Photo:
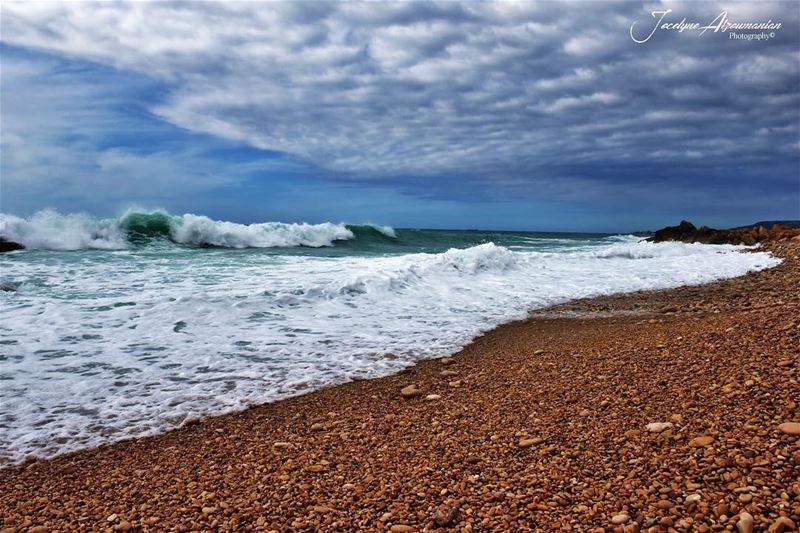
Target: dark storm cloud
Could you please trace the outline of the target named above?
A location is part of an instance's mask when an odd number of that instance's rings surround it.
[[[774,203],[781,213],[797,212],[800,175],[800,27],[795,3],[598,3],[298,3],[6,4],[3,9],[3,39],[9,43],[105,64],[153,78],[167,86],[168,93],[151,107],[154,113],[177,126],[284,153],[320,168],[331,179],[387,184],[412,194],[430,197],[548,197],[587,202],[616,198],[660,200],[712,208],[717,200],[730,207],[746,202]],[[652,10],[673,9],[667,20],[711,21],[724,10],[732,21],[779,21],[783,26],[767,41],[732,40],[727,33],[657,31],[647,43],[635,44],[628,35],[633,21],[642,35],[653,20]],[[689,197],[679,192],[683,186],[694,189]]]

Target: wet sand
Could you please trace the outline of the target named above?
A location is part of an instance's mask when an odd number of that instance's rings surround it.
[[[0,531],[118,530],[343,531],[791,531],[800,521],[800,360],[800,241],[765,245],[785,261],[774,269],[708,285],[576,301],[535,313],[530,319],[505,325],[482,336],[451,359],[426,361],[392,377],[347,384],[221,417],[207,419],[160,436],[133,440],[0,470]]]

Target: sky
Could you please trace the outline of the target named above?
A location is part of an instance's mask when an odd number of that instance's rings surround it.
[[[0,210],[25,217],[44,208],[112,216],[134,205],[239,222],[370,222],[406,227],[605,231],[653,229],[684,219],[725,228],[766,219],[800,219],[800,10],[795,2],[573,2],[292,2],[102,2],[3,2],[0,6]],[[781,28],[763,31],[763,39],[733,38],[732,34],[762,34],[762,30],[713,31],[658,29],[646,40],[663,10],[663,23],[687,22],[710,26],[724,12],[731,23],[779,21]]]

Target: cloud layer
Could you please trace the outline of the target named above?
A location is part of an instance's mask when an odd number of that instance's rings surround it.
[[[731,188],[750,194],[759,193],[792,209],[785,192],[796,190],[800,152],[800,34],[797,9],[790,3],[668,3],[677,18],[708,22],[725,9],[732,20],[779,20],[784,24],[774,39],[763,42],[730,40],[726,34],[658,32],[647,44],[637,45],[628,37],[632,21],[645,25],[660,4],[604,3],[304,3],[7,3],[3,5],[2,40],[11,45],[105,65],[159,82],[166,90],[150,104],[150,111],[175,126],[284,154],[324,170],[331,179],[390,183],[423,195],[448,196],[456,179],[468,196],[487,188],[491,195],[551,197],[588,201],[633,190],[658,190],[666,180],[694,184],[703,203]],[[754,180],[762,179],[781,194],[770,198]]]

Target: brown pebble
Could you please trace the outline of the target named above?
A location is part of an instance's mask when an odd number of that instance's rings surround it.
[[[411,526],[403,524],[396,524],[391,526],[390,531],[393,533],[412,533],[416,529]]]
[[[438,508],[433,517],[434,523],[440,527],[445,527],[451,525],[455,521],[458,511],[457,507],[444,505]]]
[[[646,425],[647,432],[660,433],[668,429],[673,427],[673,423],[669,422],[653,422]]]
[[[619,513],[621,514],[614,515],[611,520],[611,523],[615,525],[619,525],[627,523],[629,519],[628,515],[624,513]]]
[[[769,528],[767,533],[782,533],[785,531],[793,531],[797,529],[796,523],[789,518],[785,516],[780,516]]]
[[[754,521],[753,516],[746,512],[744,512],[739,515],[739,519],[736,523],[736,527],[739,533],[753,533]]]
[[[779,425],[778,428],[783,433],[791,435],[800,435],[800,423],[796,422],[786,422]]]
[[[714,440],[714,436],[705,435],[707,436],[702,436],[694,438],[689,442],[689,447],[704,447],[710,445]]]
[[[419,396],[424,393],[415,386],[417,385],[410,385],[401,389],[401,395],[405,398],[410,399]]]

